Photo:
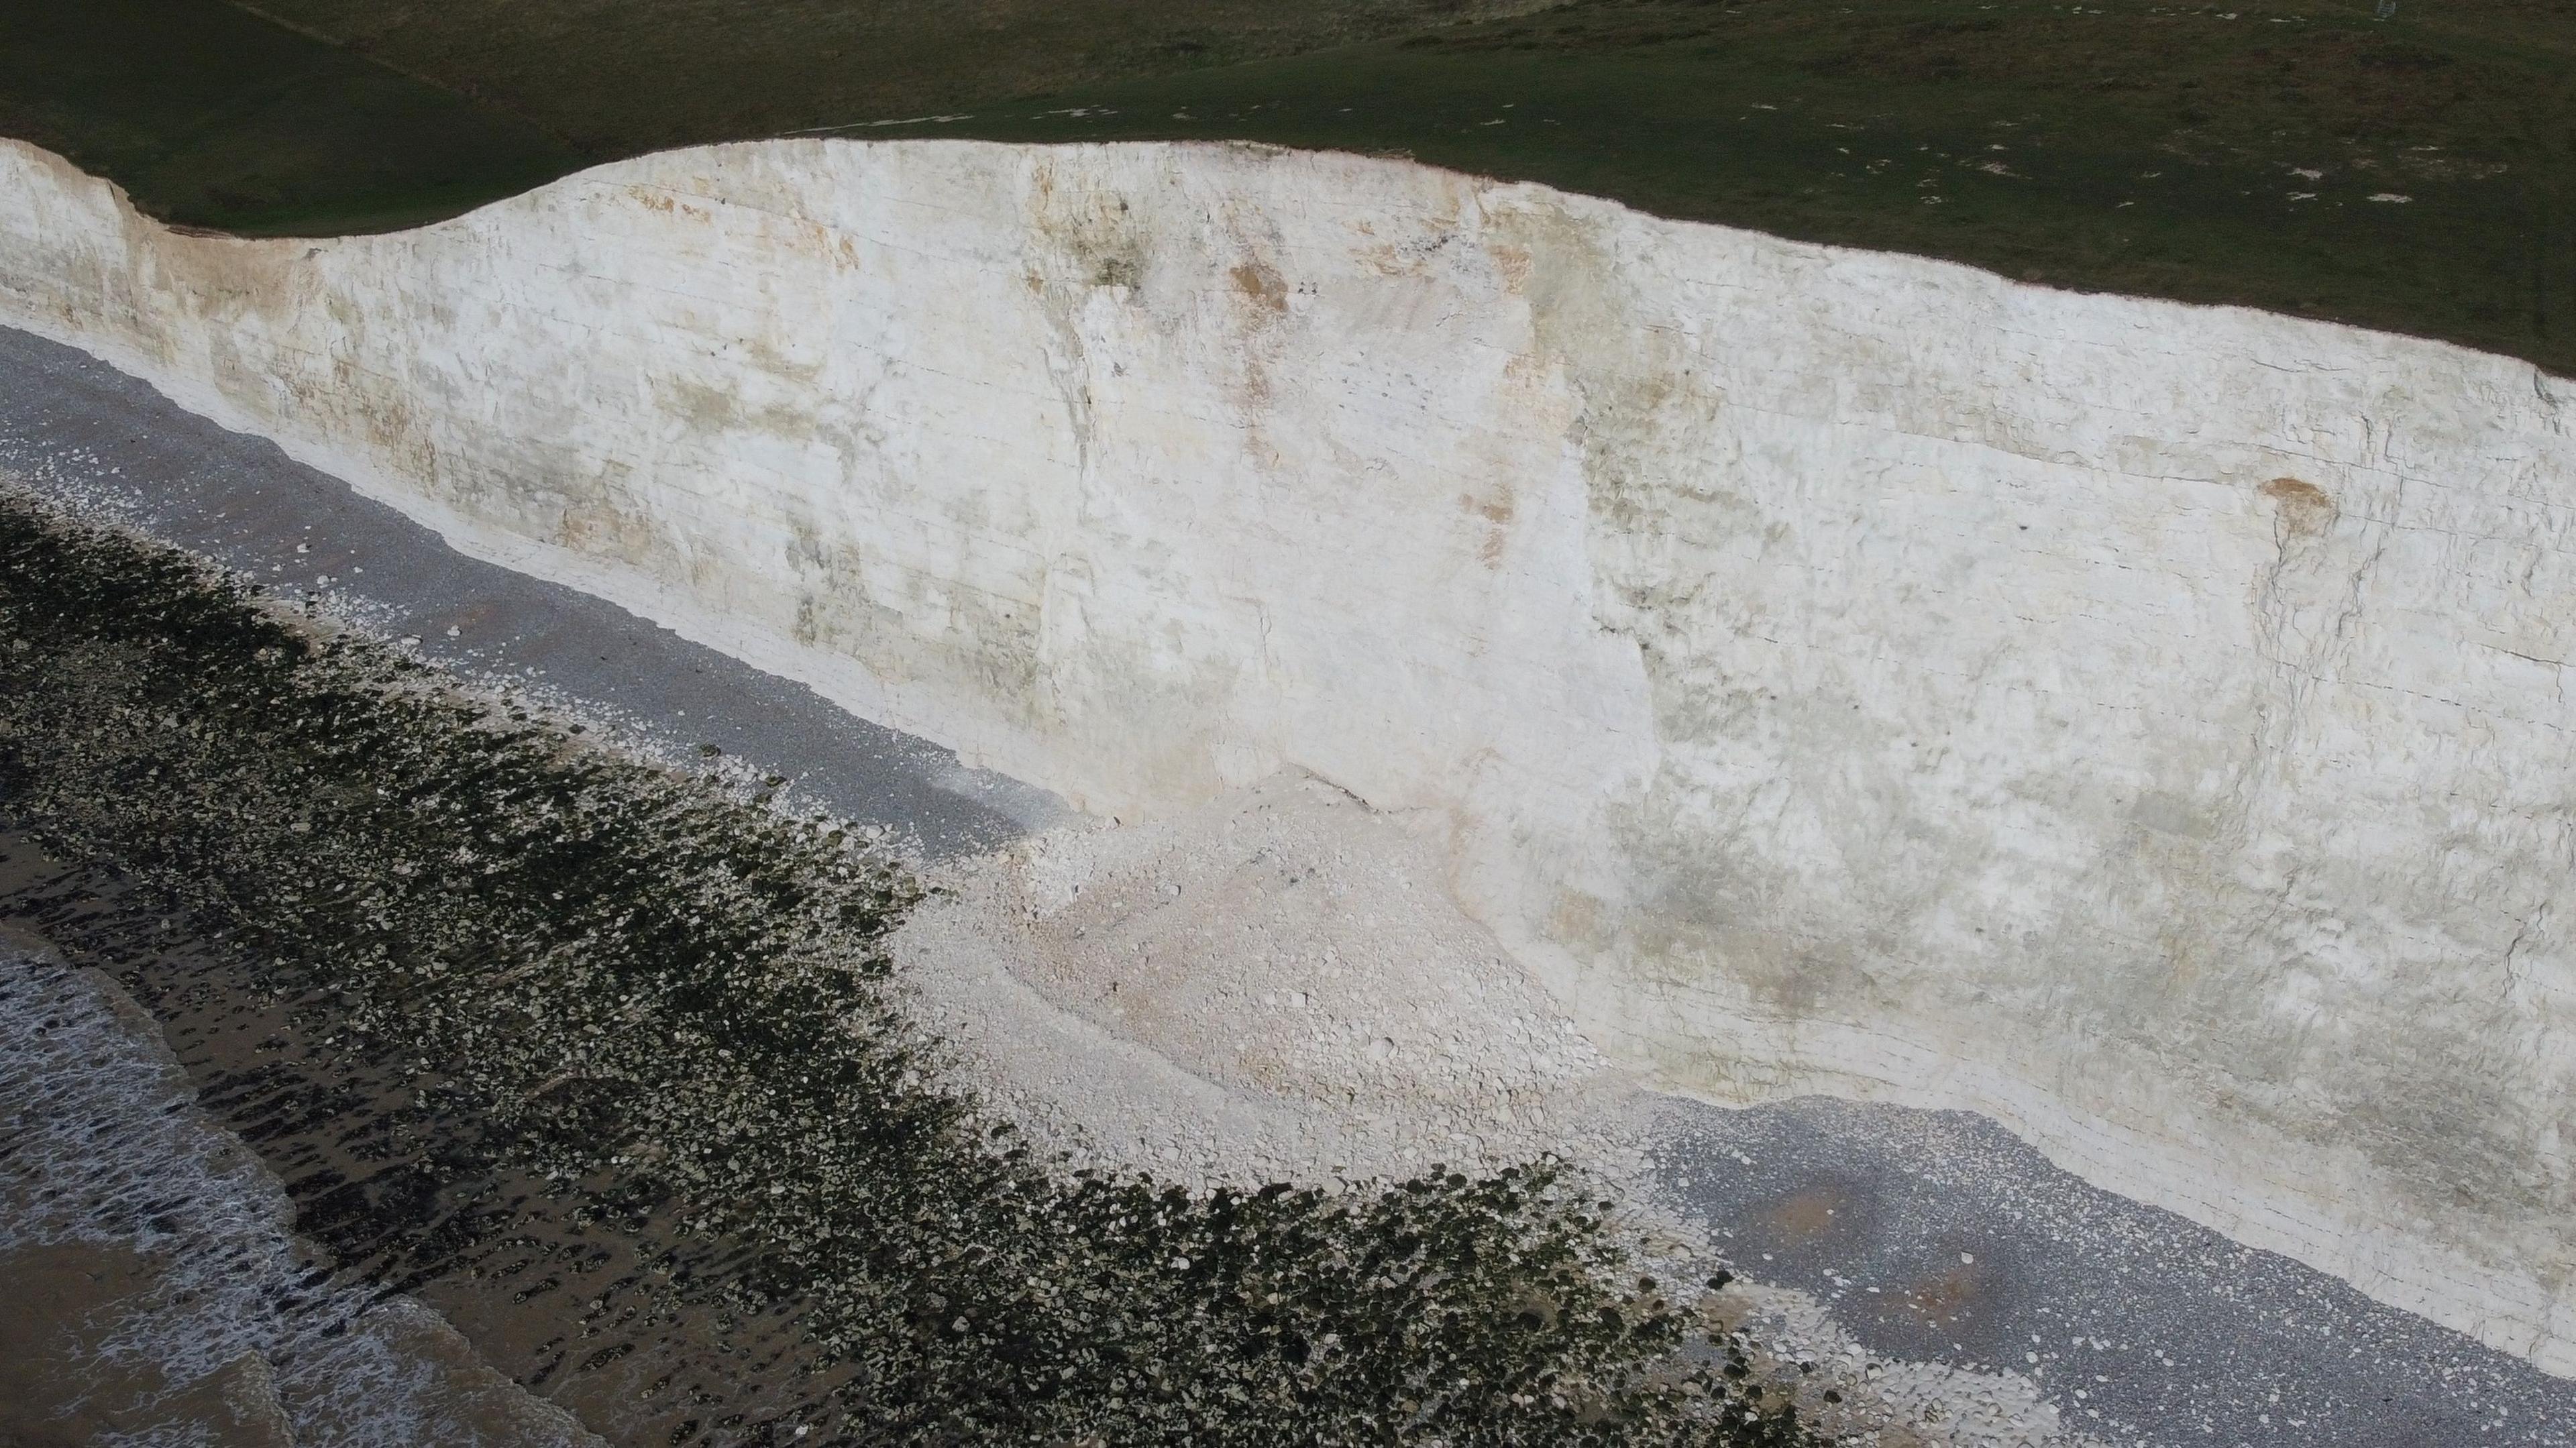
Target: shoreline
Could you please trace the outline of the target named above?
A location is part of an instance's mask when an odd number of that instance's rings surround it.
[[[296,567],[314,555],[294,551],[310,521],[325,546],[347,546],[353,567],[375,566],[349,578],[359,613],[380,608],[379,618],[437,621],[433,607],[460,608],[453,593],[432,604],[403,593],[419,558],[435,558],[436,543],[385,511],[352,499],[331,480],[285,462],[266,444],[228,434],[179,412],[139,385],[67,350],[7,334],[0,365],[24,383],[14,410],[0,420],[0,461],[63,493],[101,484],[143,505],[135,520],[164,537],[214,551],[239,568]],[[2087,1400],[2064,1399],[2060,1410],[2078,1417],[2099,1401],[2148,1407],[2194,1389],[2192,1376],[2250,1355],[2266,1358],[2260,1370],[2225,1385],[2233,1397],[2210,1425],[2247,1435],[2270,1430],[2268,1393],[2284,1385],[2338,1381],[2319,1370],[2347,1356],[2301,1329],[2264,1327],[2283,1307],[2315,1301],[2320,1276],[2265,1257],[2264,1286],[2206,1317],[2171,1323],[2168,1331],[2231,1324],[2213,1337],[2235,1345],[2217,1358],[2182,1355],[2180,1369],[2157,1363],[2153,1344],[2128,1341],[2126,1352],[2101,1358],[2134,1392],[2089,1384]],[[1840,1123],[1850,1158],[1803,1161],[1782,1143],[1803,1133],[1832,1137],[1801,1118],[1798,1103],[1744,1113],[1676,1104],[1688,1128],[1672,1132],[1666,1154],[1681,1206],[1740,1217],[1736,1227],[1777,1218],[1781,1205],[1811,1194],[1819,1176],[1877,1190],[1894,1184],[1893,1164],[1854,1165],[1860,1132]],[[2576,1440],[2565,1427],[2551,1427],[2552,1403],[2567,1422],[2565,1396],[2550,1381],[2426,1325],[2415,1333],[2386,1326],[2415,1320],[2365,1303],[2349,1308],[2349,1320],[2370,1325],[2375,1359],[2393,1369],[2438,1348],[2446,1361],[2494,1386],[2487,1399],[2519,1404],[2510,1425],[2525,1436],[2478,1432],[2475,1441],[2557,1444]],[[2091,1270],[2076,1270],[2090,1249],[2082,1244],[2054,1257],[2033,1233],[2011,1282],[1979,1304],[1985,1337],[1960,1336],[1958,1348],[1942,1353],[1938,1339],[1919,1337],[1912,1346],[1964,1370],[2009,1368],[2002,1346],[2044,1307],[2053,1317],[2073,1299],[2098,1311],[2118,1305]],[[2020,1190],[2076,1201],[2106,1241],[2174,1240],[2135,1232],[2135,1224],[2164,1216],[2066,1182],[2026,1150],[2018,1161],[2006,1150],[1991,1169],[2002,1179],[1976,1251],[1986,1263],[2002,1262],[2006,1204]],[[492,677],[509,679],[511,670],[555,665],[575,651],[566,642],[579,634],[545,590],[501,571],[473,564],[490,587],[531,589],[491,603],[463,588],[464,609],[479,607],[494,639],[535,640],[554,654],[492,651]],[[1772,1270],[1818,1297],[1834,1296],[1833,1280],[1865,1260],[1882,1261],[1891,1280],[1933,1278],[1940,1252],[1962,1250],[1948,1240],[1905,1247],[1889,1223],[1883,1240],[1827,1237],[1834,1251],[1811,1250],[1792,1267],[1767,1268],[1749,1259],[1739,1266],[1758,1278]],[[2258,1448],[2282,1442],[2439,1444],[2451,1424],[2464,1436],[2481,1425],[2440,1393],[2417,1393],[2413,1408],[2436,1416],[2380,1418],[2370,1411],[2311,1419],[2293,1431],[2315,1437],[2246,1437]],[[706,695],[691,695],[692,720],[737,732],[724,735],[726,753],[770,769],[800,734],[794,711],[771,715],[772,702],[756,688],[729,687],[715,692],[745,701],[743,710],[709,709]],[[609,623],[641,631],[635,653],[622,657],[628,687],[647,701],[665,680],[703,689],[687,645],[617,614]],[[2243,1261],[2217,1264],[2202,1277],[2183,1276],[2168,1301],[2183,1303],[2247,1273]],[[2228,1442],[2190,1424],[2188,1433],[2142,1424],[2153,1442]],[[1930,1114],[1849,1107],[1899,1129]],[[1678,1183],[1685,1178],[1723,1180],[1724,1190],[1693,1195]],[[1882,1364],[1895,1362],[1896,1336],[1871,1342]],[[1731,1152],[1757,1158],[1716,1176],[1708,1167],[1737,1160]],[[1884,1136],[1901,1158],[1905,1131],[1891,1128]],[[396,623],[437,640],[443,632],[420,623]],[[573,611],[596,605],[571,594]],[[31,454],[45,464],[41,471],[26,466]]]
[[[2565,448],[2550,380],[2496,358],[2252,313],[2177,309],[1644,217],[1594,200],[1357,159],[1187,148],[804,144],[722,147],[621,162],[432,233],[293,246],[170,236],[130,217],[109,188],[22,148],[5,157],[33,204],[9,237],[19,319],[121,363],[439,530],[463,550],[589,589],[843,703],[1120,818],[1165,819],[1293,766],[1384,810],[1446,816],[1455,896],[1610,1054],[1676,1090],[1735,1105],[1818,1091],[1994,1115],[2087,1179],[2183,1213],[2564,1374],[2570,1177],[2544,1104],[2569,1090],[2553,817],[2565,792],[2548,680],[2566,580],[2548,569]],[[2477,811],[2468,834],[2435,830],[2427,793]]]
[[[278,1173],[197,1097],[196,1084],[166,1046],[160,1024],[103,972],[69,966],[42,940],[0,925],[0,1123],[10,1147],[0,1162],[0,1269],[16,1295],[0,1331],[0,1438],[41,1448],[117,1435],[174,1436],[230,1448],[280,1448],[299,1442],[455,1445],[474,1448],[603,1448],[573,1417],[496,1373],[443,1318],[415,1299],[350,1281],[293,1229],[294,1209]],[[0,831],[0,888],[17,904],[33,852]]]
[[[1280,1184],[1197,1193],[1142,1173],[1051,1167],[952,1075],[948,1052],[894,1000],[881,939],[919,890],[829,816],[777,814],[759,781],[720,783],[569,741],[586,726],[503,695],[447,687],[409,659],[152,543],[7,502],[0,739],[10,809],[90,865],[22,880],[10,904],[75,960],[95,956],[156,1011],[204,1096],[263,1150],[296,1198],[299,1223],[352,1282],[418,1295],[618,1442],[943,1441],[966,1437],[1341,1441],[1389,1421],[1462,1446],[1560,1437],[1793,1448],[1810,1442],[1775,1370],[1757,1368],[1688,1280],[1659,1288],[1575,1173],[1544,1161],[1471,1176],[1441,1168],[1343,1193]]]
[[[375,1066],[334,1056],[302,1026],[300,1002],[279,999],[236,950],[180,929],[112,874],[50,861],[0,815],[0,920],[99,972],[158,1027],[158,1040],[219,1130],[255,1154],[318,1277],[358,1304],[399,1294],[471,1346],[473,1359],[535,1392],[564,1419],[615,1444],[664,1442],[715,1419],[790,1420],[802,1402],[798,1332],[790,1321],[735,1323],[723,1308],[632,1289],[636,1278],[718,1270],[722,1251],[679,1247],[673,1260],[637,1261],[635,1237],[595,1230],[542,1180],[514,1174],[495,1178],[474,1202],[409,1203],[401,1176],[441,1155],[439,1124],[410,1110],[410,1094]],[[755,1355],[779,1371],[773,1378],[738,1373],[734,1360]],[[457,1229],[419,1215],[426,1206],[438,1217],[484,1216]]]

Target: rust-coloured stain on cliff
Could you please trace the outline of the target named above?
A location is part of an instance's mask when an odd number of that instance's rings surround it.
[[[2275,478],[2261,485],[2259,491],[2276,504],[2282,529],[2291,534],[2312,534],[2324,531],[2337,516],[2338,510],[2329,495],[2315,485],[2297,478],[2284,476]]]

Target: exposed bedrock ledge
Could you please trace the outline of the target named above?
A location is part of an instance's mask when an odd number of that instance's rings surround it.
[[[2091,1179],[2304,1260],[2562,1374],[2576,1373],[2576,764],[2567,665],[2576,648],[2576,387],[2500,357],[2266,315],[2041,290],[1941,263],[1807,246],[1387,161],[1210,146],[1029,147],[804,141],[677,152],[610,166],[423,232],[340,241],[240,241],[173,234],[44,152],[0,148],[0,319],[76,344],[436,525],[469,551],[572,582],[1106,814],[1163,815],[1295,765],[1385,808],[1435,809],[1453,822],[1457,893],[1596,1034],[1676,1088],[1730,1103],[1815,1091],[1989,1112]]]

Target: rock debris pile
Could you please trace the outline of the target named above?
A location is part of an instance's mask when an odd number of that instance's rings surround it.
[[[799,1385],[751,1414],[699,1385],[670,1409],[669,1441],[1794,1444],[1809,1436],[1737,1338],[1702,1321],[1700,1286],[1641,1273],[1595,1194],[1553,1160],[1471,1174],[1428,1168],[1370,1190],[1193,1190],[1138,1172],[1087,1169],[1040,1151],[950,1079],[947,1057],[904,1012],[883,942],[916,887],[827,820],[784,817],[771,803],[585,747],[565,722],[463,689],[382,646],[292,617],[180,555],[0,498],[0,805],[59,855],[122,875],[139,903],[223,948],[182,980],[155,975],[154,958],[67,894],[34,923],[114,971],[158,1012],[224,993],[268,1013],[206,1090],[244,1136],[309,1164],[288,1182],[301,1218],[353,1280],[430,1291],[451,1275],[520,1274],[513,1300],[563,1327],[513,1373],[604,1372],[685,1317],[760,1343],[767,1357],[728,1370]]]
[[[1438,844],[1417,822],[1374,812],[1324,781],[1288,773],[1165,823],[1053,831],[947,871],[891,943],[904,979],[922,992],[928,1015],[954,1031],[989,1091],[1055,1129],[1066,1150],[1207,1184],[1285,1179],[1345,1183],[1415,1174],[1434,1162],[1473,1171],[1535,1160],[1579,1142],[1588,1165],[1619,1174],[1636,1154],[1625,1106],[1634,1091],[1447,894]]]

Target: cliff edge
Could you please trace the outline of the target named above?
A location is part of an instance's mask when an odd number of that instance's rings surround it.
[[[2560,1374],[2576,1374],[2576,955],[2576,711],[2564,693],[2576,647],[2576,385],[2454,347],[2253,313],[2049,291],[1943,263],[1803,245],[1390,161],[1223,146],[785,141],[668,153],[605,167],[424,231],[335,241],[243,241],[170,232],[47,153],[0,142],[0,320],[85,348],[433,525],[465,550],[573,583],[1104,814],[1165,817],[1295,766],[1370,802],[1447,818],[1456,895],[1604,1046],[1677,1089],[1727,1103],[1820,1092],[1987,1112],[2090,1179],[2302,1260]]]

